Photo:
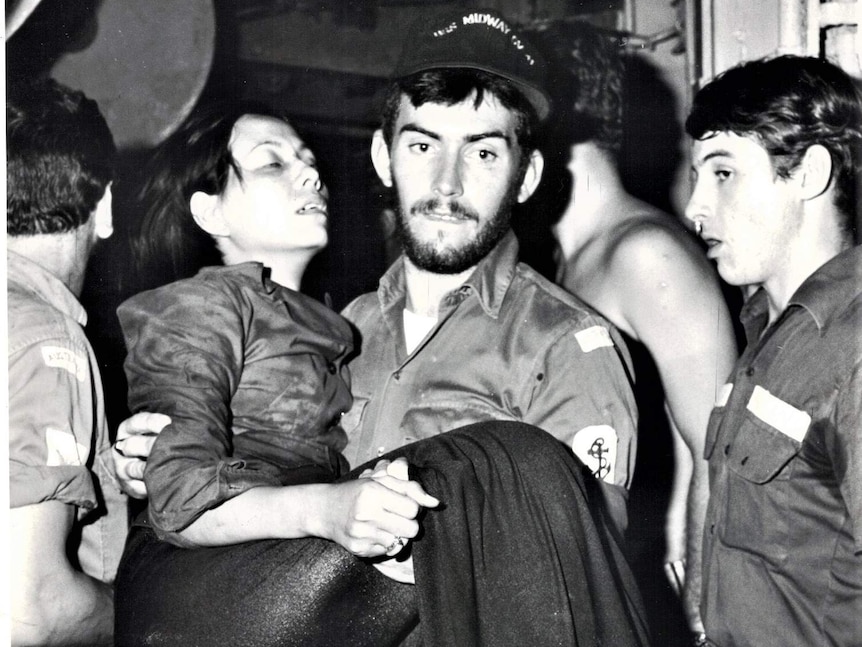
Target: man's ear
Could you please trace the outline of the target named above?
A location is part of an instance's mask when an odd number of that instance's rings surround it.
[[[522,203],[531,197],[540,182],[544,167],[544,158],[539,150],[534,150],[530,156],[518,194],[518,202]]]
[[[802,195],[803,199],[808,200],[815,198],[823,194],[829,187],[832,171],[832,160],[829,151],[822,145],[816,144],[809,147],[805,153],[799,167],[796,172],[800,176]]]
[[[378,176],[385,186],[390,188],[393,186],[391,170],[391,161],[388,147],[386,143],[381,129],[377,129],[373,135],[371,150],[371,155],[373,164]]]
[[[106,188],[105,193],[97,204],[93,215],[94,221],[94,233],[98,239],[108,239],[113,233],[112,196],[111,183]]]
[[[230,230],[222,215],[221,211],[218,207],[218,196],[208,194],[202,191],[195,191],[191,197],[189,203],[190,210],[196,224],[204,231],[213,236],[218,237],[229,236]]]

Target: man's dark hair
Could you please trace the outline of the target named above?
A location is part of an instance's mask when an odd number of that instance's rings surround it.
[[[506,108],[514,113],[516,120],[516,135],[522,151],[522,165],[535,147],[535,137],[539,121],[534,108],[514,84],[499,76],[471,68],[440,68],[425,71],[394,80],[389,87],[384,100],[382,129],[385,142],[390,146],[394,137],[394,130],[400,107],[402,94],[406,96],[416,108],[427,103],[437,103],[450,106],[461,103],[475,93],[474,106],[478,108],[487,94],[493,95]]]
[[[564,140],[567,145],[591,141],[615,155],[619,155],[623,138],[623,111],[626,58],[618,41],[586,22],[576,21],[569,23],[555,23],[530,36],[551,62],[550,83],[554,104],[560,108],[562,117],[552,124],[553,138]]]
[[[95,101],[50,79],[32,81],[16,81],[8,87],[6,106],[7,178],[7,234],[14,236],[63,233],[74,230],[87,222],[112,180],[117,152],[112,135]]]
[[[822,59],[787,55],[747,62],[725,71],[696,94],[690,114],[685,125],[687,133],[695,139],[704,139],[721,132],[756,138],[768,153],[777,176],[786,179],[797,169],[807,149],[813,145],[822,145],[829,151],[833,164],[832,179],[835,189],[835,207],[847,219],[846,226],[850,229],[855,213],[856,189],[859,147],[862,140],[862,98],[852,79],[838,67]]]

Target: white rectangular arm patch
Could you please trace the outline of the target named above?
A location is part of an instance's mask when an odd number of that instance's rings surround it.
[[[614,344],[609,332],[604,326],[593,326],[574,334],[583,353],[588,353],[599,348],[606,347],[613,347]]]
[[[811,421],[811,416],[807,413],[794,407],[778,398],[759,386],[755,386],[746,408],[755,416],[767,424],[798,442],[803,442]]]
[[[41,349],[43,360],[46,366],[53,368],[59,368],[65,370],[75,376],[78,381],[85,381],[88,369],[88,362],[87,358],[67,348],[54,346],[42,346]]]

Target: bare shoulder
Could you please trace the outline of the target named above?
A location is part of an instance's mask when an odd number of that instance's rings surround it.
[[[666,288],[671,286],[660,282],[672,281],[674,285],[690,287],[695,284],[717,284],[714,271],[696,239],[671,215],[655,210],[651,210],[638,217],[625,220],[607,232],[603,265],[610,280],[619,285],[626,285],[635,290]]]
[[[615,292],[614,300],[621,327],[627,329],[635,338],[642,339],[668,326],[695,326],[700,318],[715,310],[716,304],[723,303],[720,287],[714,270],[695,239],[673,216],[656,211],[620,223],[614,230],[609,232],[604,261],[604,284]]]
[[[669,262],[676,266],[681,265],[689,270],[700,269],[709,270],[710,265],[694,236],[673,216],[651,208],[637,217],[623,221],[607,232],[606,257],[605,262],[610,265],[621,265],[623,269],[643,269],[663,266]]]

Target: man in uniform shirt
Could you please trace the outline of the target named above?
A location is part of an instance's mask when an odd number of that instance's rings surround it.
[[[11,620],[13,644],[112,644],[113,622],[112,583],[123,545],[127,523],[126,501],[113,477],[98,365],[81,327],[86,323],[86,314],[78,301],[87,261],[96,241],[112,233],[111,188],[115,150],[112,136],[95,102],[50,80],[21,86],[12,83],[7,100],[7,195],[10,514]]]
[[[723,278],[731,284],[756,288],[740,314],[749,342],[717,401],[708,430],[705,453],[710,465],[711,494],[705,525],[702,613],[708,639],[721,647],[764,645],[798,646],[859,644],[862,634],[862,297],[862,249],[853,246],[858,147],[862,139],[862,100],[851,79],[834,65],[820,59],[787,56],[742,64],[718,77],[698,93],[685,128],[692,137],[695,184],[687,211]]]
[[[350,440],[344,455],[355,466],[400,446],[470,423],[489,420],[516,420],[543,428],[571,449],[601,482],[614,523],[621,532],[626,525],[626,498],[634,461],[636,409],[615,329],[595,312],[518,261],[518,245],[509,225],[513,205],[528,200],[540,181],[544,160],[535,146],[536,130],[550,110],[539,56],[498,13],[465,9],[446,13],[417,27],[409,38],[386,99],[382,128],[373,135],[372,159],[380,179],[398,195],[397,230],[404,252],[382,278],[377,292],[358,297],[343,313],[360,330],[360,355],[350,364],[355,405],[343,424]]]

